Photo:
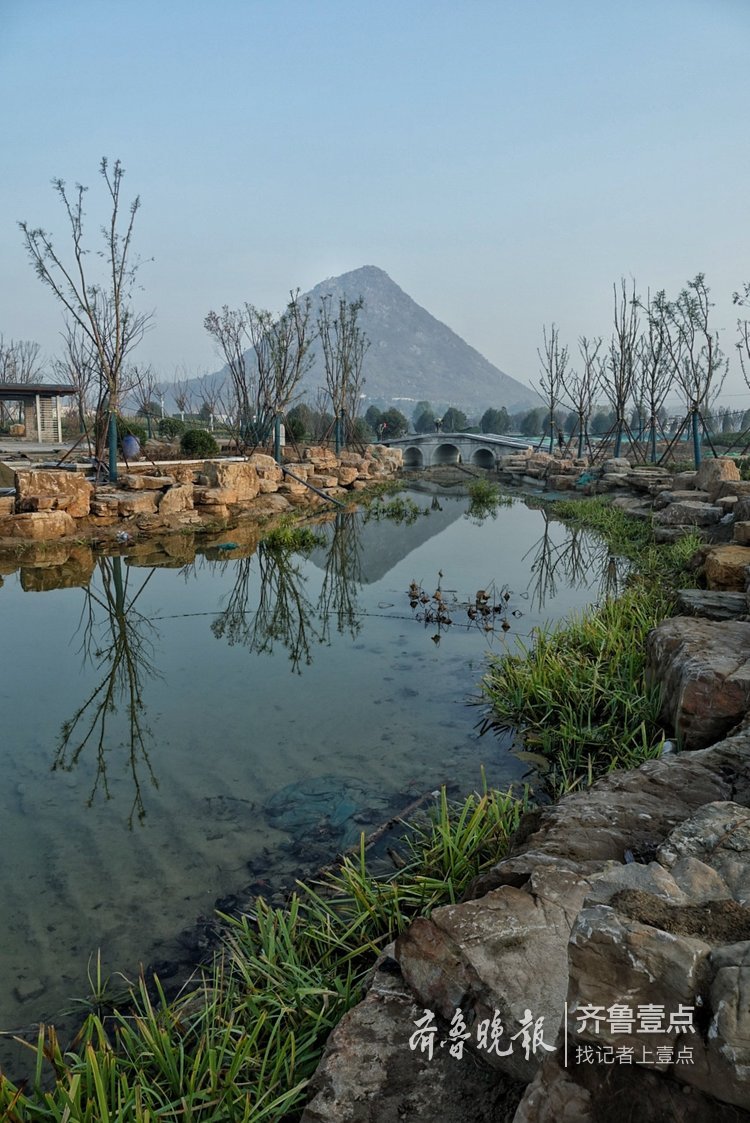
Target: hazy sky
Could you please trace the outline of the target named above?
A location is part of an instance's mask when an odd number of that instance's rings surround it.
[[[202,326],[208,309],[245,302],[280,310],[291,287],[309,288],[324,278],[367,264],[380,266],[412,297],[511,375],[526,383],[535,377],[542,324],[555,321],[573,347],[579,334],[610,334],[612,283],[623,274],[672,295],[699,270],[707,274],[726,351],[733,351],[736,314],[730,295],[750,278],[750,65],[750,0],[307,0],[0,0],[0,103],[3,120],[0,186],[0,330],[7,338],[36,339],[50,356],[57,347],[62,314],[27,262],[17,221],[52,230],[58,248],[67,250],[66,218],[49,182],[55,177],[86,184],[91,248],[105,212],[98,168],[102,155],[123,160],[126,197],[141,196],[135,241],[143,259],[141,305],[156,312],[155,325],[134,357],[152,362],[165,380],[183,366],[191,376],[221,365]],[[733,357],[729,403],[749,406],[750,398]]]

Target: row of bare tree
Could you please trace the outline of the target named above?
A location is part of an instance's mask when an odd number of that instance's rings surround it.
[[[341,297],[336,308],[331,293],[322,298],[315,317],[310,297],[301,298],[298,290],[290,292],[290,299],[283,313],[277,317],[248,303],[233,311],[225,305],[219,313],[212,311],[205,317],[204,326],[215,342],[229,372],[222,405],[239,447],[246,448],[267,442],[274,427],[300,396],[302,380],[315,361],[314,346],[317,341],[325,373],[327,398],[335,421],[337,450],[356,419],[363,387],[363,360],[370,343],[358,322],[363,300],[349,301]]]
[[[706,417],[723,386],[729,363],[719,344],[719,338],[709,319],[713,305],[704,274],[699,274],[686,285],[675,300],[669,300],[663,290],[643,298],[624,280],[614,286],[614,327],[608,344],[602,337],[580,337],[578,343],[580,362],[573,368],[567,346],[561,344],[557,325],[543,329],[543,346],[539,350],[540,372],[536,387],[553,420],[556,407],[567,406],[577,416],[578,454],[582,455],[589,442],[588,423],[598,403],[604,398],[616,420],[608,436],[614,440],[614,456],[619,456],[626,435],[633,449],[637,443],[626,420],[634,411],[645,420],[645,431],[638,437],[648,436],[651,461],[656,461],[661,412],[670,393],[676,393],[684,405],[684,419],[678,437],[689,424],[692,430],[696,460],[700,460],[700,432]],[[738,347],[743,375],[750,390],[750,321],[738,319]],[[743,293],[733,295],[736,305],[750,305],[750,285],[745,285]],[[554,440],[554,420],[551,421],[550,451]]]
[[[29,258],[41,282],[49,288],[63,309],[65,319],[64,354],[54,364],[56,376],[75,387],[80,424],[85,431],[88,417],[93,411],[97,456],[102,456],[106,438],[109,448],[110,479],[117,479],[117,413],[129,398],[146,417],[153,416],[158,386],[152,369],[131,363],[131,354],[153,322],[153,313],[137,311],[135,299],[142,262],[133,249],[133,235],[140,197],[126,205],[122,198],[123,166],[118,159],[113,166],[103,157],[99,169],[107,191],[107,217],[101,228],[102,241],[93,255],[84,238],[84,202],[87,189],[78,183],[71,192],[60,178],[52,181],[67,219],[68,251],[59,253],[48,230],[19,223]],[[230,374],[225,387],[206,379],[201,396],[211,415],[222,407],[242,447],[267,440],[273,423],[283,415],[299,393],[300,381],[313,362],[312,345],[318,339],[334,417],[337,421],[337,443],[343,419],[356,417],[362,386],[362,365],[368,342],[357,320],[363,302],[340,300],[337,310],[330,295],[322,301],[313,324],[311,302],[295,292],[280,317],[246,304],[235,312],[225,306],[220,313],[210,312],[204,324],[218,345]],[[0,380],[7,373],[6,381],[30,381],[38,367],[38,346],[18,343],[5,348],[0,340]],[[183,415],[191,397],[186,381],[175,390],[178,408]]]

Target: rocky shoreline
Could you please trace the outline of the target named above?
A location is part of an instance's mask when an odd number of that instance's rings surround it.
[[[217,529],[241,519],[257,521],[303,509],[316,510],[397,475],[402,465],[402,450],[372,444],[362,453],[344,451],[338,456],[325,447],[311,446],[302,450],[302,459],[277,464],[273,457],[257,452],[246,458],[131,463],[115,484],[92,482],[82,470],[23,466],[0,462],[0,550],[14,546],[65,541],[114,541],[123,534],[130,537]]]
[[[640,1120],[750,1120],[750,862],[750,619],[746,589],[750,572],[750,488],[731,461],[709,461],[696,472],[667,477],[662,471],[610,462],[596,473],[582,463],[561,471],[559,458],[531,453],[500,470],[509,484],[566,493],[616,491],[615,504],[637,518],[654,518],[660,540],[672,541],[697,529],[706,544],[699,558],[708,589],[680,593],[678,615],[654,628],[647,641],[652,678],[662,685],[662,715],[682,749],[626,773],[616,773],[527,816],[509,855],[472,886],[464,900],[413,923],[379,961],[366,996],[333,1030],[314,1080],[302,1123],[386,1123],[401,1119],[535,1123]],[[80,540],[107,534],[113,547],[126,519],[139,550],[170,557],[170,545],[154,543],[154,535],[222,534],[227,526],[247,526],[248,550],[271,493],[259,488],[251,500],[221,482],[236,503],[197,503],[211,489],[207,462],[191,478],[150,487],[140,480],[127,489],[133,495],[158,490],[154,511],[96,513],[90,494],[88,515],[71,515],[69,503],[47,508],[48,493],[27,491],[28,478],[15,479],[14,511],[0,520],[7,546],[17,546],[23,534],[7,534],[7,519],[64,514],[75,521],[76,536],[25,540],[25,548],[62,567],[54,551],[80,551]],[[193,510],[162,513],[164,497],[183,488],[192,488]],[[397,474],[396,458],[377,457],[374,479]],[[197,928],[192,955],[208,949],[214,933]],[[281,492],[289,509],[303,505],[308,488],[293,500]],[[212,506],[228,509],[216,520],[206,515]],[[41,510],[23,510],[40,498]]]
[[[510,854],[474,885],[463,901],[412,923],[381,960],[364,1001],[348,1013],[330,1036],[302,1123],[386,1123],[400,1119],[593,1123],[598,1120],[750,1120],[750,630],[746,589],[750,564],[743,523],[750,512],[750,490],[731,461],[711,461],[679,479],[623,462],[584,483],[585,488],[621,491],[617,504],[669,531],[666,541],[699,527],[706,538],[734,539],[706,544],[701,560],[708,590],[681,593],[679,614],[650,632],[648,650],[652,679],[662,684],[662,716],[681,748],[630,772],[614,772],[591,787],[529,814]],[[513,460],[511,474],[561,491],[557,464]]]

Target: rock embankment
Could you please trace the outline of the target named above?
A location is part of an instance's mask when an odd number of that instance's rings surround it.
[[[526,841],[475,885],[469,899],[416,922],[398,939],[363,1003],[350,1012],[331,1035],[304,1123],[359,1123],[395,1119],[515,1119],[516,1123],[601,1120],[615,1087],[627,1087],[628,1111],[637,1106],[640,1119],[750,1119],[750,1004],[750,728],[744,728],[709,749],[667,756],[628,773],[616,773],[529,816]],[[419,1026],[428,1010],[436,1027],[430,1051]],[[523,1085],[527,1086],[515,1115],[512,1108]]]
[[[14,493],[0,496],[0,540],[48,542],[73,537],[88,537],[108,527],[135,527],[142,532],[171,530],[222,523],[242,515],[262,517],[282,513],[302,506],[315,508],[348,492],[362,490],[372,483],[393,478],[402,468],[402,450],[370,445],[363,454],[343,451],[339,457],[324,447],[306,448],[301,461],[278,465],[272,457],[258,453],[241,460],[178,461],[147,465],[131,464],[115,485],[95,484],[78,471],[16,468],[12,473],[6,465],[0,481],[11,485]]]
[[[656,1123],[750,1120],[750,626],[747,593],[750,550],[736,542],[704,550],[706,578],[716,551],[739,550],[732,587],[680,593],[679,615],[662,623],[648,637],[650,676],[662,689],[662,718],[681,748],[630,772],[614,773],[589,788],[529,814],[511,854],[475,883],[466,899],[411,924],[383,959],[364,1002],[350,1012],[332,1034],[315,1079],[304,1123],[376,1123],[404,1118],[434,1120],[494,1119],[525,1123],[614,1123],[635,1118]],[[719,508],[743,482],[718,460],[682,484],[668,504],[700,503]],[[702,498],[684,500],[679,492],[699,492]]]

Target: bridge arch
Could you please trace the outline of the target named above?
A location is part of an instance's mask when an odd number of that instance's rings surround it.
[[[491,469],[495,467],[495,457],[491,450],[487,448],[477,448],[473,453],[471,459],[471,463],[476,466],[485,469]]]
[[[446,441],[439,444],[434,451],[432,461],[432,465],[457,465],[460,461],[460,451],[456,444]]]
[[[424,456],[421,448],[412,445],[405,448],[403,454],[403,464],[404,468],[420,468],[424,467]]]

